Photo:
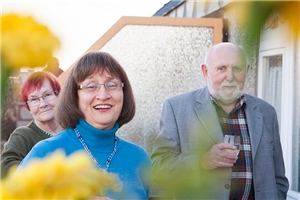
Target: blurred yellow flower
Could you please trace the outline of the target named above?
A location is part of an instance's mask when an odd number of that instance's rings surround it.
[[[117,175],[109,173],[104,170],[99,170],[90,159],[84,151],[79,151],[74,153],[67,157],[62,150],[57,150],[56,152],[42,159],[35,159],[23,168],[19,169],[15,173],[15,170],[11,170],[7,178],[2,181],[2,199],[87,199],[98,194],[104,197],[106,189],[111,189],[119,192],[121,189]]]
[[[30,16],[20,16],[16,14],[8,14],[2,16],[0,21],[1,31],[1,35],[0,44],[2,48],[1,51],[1,64],[5,66],[14,69],[18,69],[25,66],[30,67],[44,66],[51,57],[54,50],[60,47],[60,42],[56,36],[45,26],[41,24],[36,21]]]

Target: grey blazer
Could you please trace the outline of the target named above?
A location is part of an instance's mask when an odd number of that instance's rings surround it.
[[[151,157],[153,164],[153,173],[154,183],[161,184],[166,190],[166,191],[180,199],[229,199],[231,168],[219,168],[207,171],[202,169],[200,158],[202,154],[210,149],[212,145],[223,142],[223,135],[214,106],[213,107],[207,87],[183,94],[167,99],[163,105],[160,123],[160,132],[155,140]],[[250,135],[253,164],[253,175],[255,194],[255,199],[261,200],[266,199],[286,199],[289,184],[286,177],[279,134],[277,116],[274,108],[264,101],[258,98],[245,94],[246,100],[246,118]]]

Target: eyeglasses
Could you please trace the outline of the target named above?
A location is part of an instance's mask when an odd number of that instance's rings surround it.
[[[85,85],[78,85],[78,90],[83,90],[85,92],[95,92],[100,90],[101,85],[105,85],[104,86],[107,91],[116,91],[122,89],[124,87],[124,83],[123,83],[119,81],[109,81],[102,84],[101,84],[98,82],[90,82]]]
[[[40,98],[44,99],[43,100],[48,102],[49,101],[55,98],[53,97],[56,97],[57,91],[50,91],[52,92],[47,92],[41,96],[39,97],[33,97],[26,102],[28,104],[26,105],[33,106],[38,106],[40,102]]]

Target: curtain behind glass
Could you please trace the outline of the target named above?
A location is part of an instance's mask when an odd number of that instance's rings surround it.
[[[274,56],[264,57],[264,63],[266,71],[265,90],[265,95],[264,99],[273,106],[274,106],[277,113],[279,125],[280,127],[281,117],[281,105],[282,85],[282,55],[278,55]]]

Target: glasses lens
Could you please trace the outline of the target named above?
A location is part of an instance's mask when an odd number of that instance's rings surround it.
[[[112,91],[121,89],[123,87],[123,83],[122,83],[119,81],[109,81],[102,84],[101,84],[97,82],[91,82],[83,86],[81,85],[77,87],[79,88],[86,92],[95,92],[99,91],[99,90],[101,86],[101,85],[105,85],[104,86],[107,91]]]
[[[55,96],[54,92],[49,92],[43,95],[43,99],[46,101],[53,99]]]
[[[35,106],[39,104],[39,98],[37,97],[30,99],[26,102],[31,106]]]
[[[91,82],[86,85],[84,86],[83,87],[82,89],[85,91],[90,92],[97,91],[98,88],[100,88],[100,84],[97,82]]]
[[[27,104],[31,106],[35,106],[39,105],[40,101],[40,98],[43,98],[44,101],[48,101],[53,99],[55,96],[55,92],[51,91],[53,92],[48,92],[43,95],[44,96],[38,97],[34,97],[28,100],[27,103]]]
[[[109,90],[116,90],[121,88],[121,83],[117,82],[106,82],[105,85],[106,89]]]

